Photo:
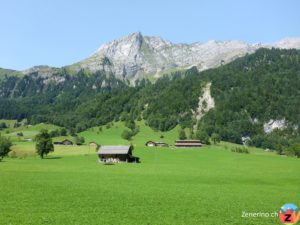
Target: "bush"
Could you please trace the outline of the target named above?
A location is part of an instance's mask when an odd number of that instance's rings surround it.
[[[243,147],[233,147],[232,149],[231,147],[231,152],[241,153],[248,154],[250,153],[248,149],[249,148]]]
[[[209,135],[207,134],[208,133],[202,130],[198,130],[196,133],[196,138],[200,140],[203,144],[205,144],[209,145],[210,143],[209,139]]]
[[[84,137],[79,136],[75,136],[74,139],[74,143],[77,145],[82,145],[85,141]]]
[[[182,129],[180,129],[179,132],[179,139],[181,140],[185,140],[187,137],[185,131]]]
[[[132,130],[133,131],[136,127],[136,125],[134,121],[133,120],[129,120],[125,122],[125,126]]]
[[[1,122],[3,123],[0,123],[0,130],[7,128],[8,128],[8,127],[5,122]]]
[[[123,139],[127,140],[131,140],[132,136],[133,136],[133,132],[129,130],[125,130],[121,133],[123,134],[121,135]]]
[[[211,141],[212,140],[214,144],[219,143],[221,140],[220,136],[218,136],[220,135],[216,133],[212,133],[211,137]]]
[[[23,134],[24,133],[21,132],[17,133],[17,136],[23,136]]]
[[[69,134],[73,137],[77,136],[76,135],[75,129],[74,128],[70,128],[69,130]]]
[[[60,136],[61,131],[60,131],[56,129],[57,130],[53,130],[49,133],[51,137],[56,137]],[[63,134],[62,136],[64,136]]]
[[[17,128],[21,126],[21,125],[22,124],[17,122],[13,124],[15,125],[12,127]]]
[[[132,130],[132,132],[133,136],[134,136],[139,133],[140,129],[139,130],[139,126],[136,126],[134,130]]]
[[[289,156],[297,156],[295,157],[300,158],[300,143],[296,144],[294,144],[292,145],[284,151],[285,154]]]
[[[67,130],[64,128],[63,127],[60,131],[60,135],[63,136],[67,136]]]
[[[12,143],[9,138],[3,137],[0,136],[0,160],[1,162],[3,158],[7,156],[9,155],[7,154],[11,151],[10,147],[12,146]]]

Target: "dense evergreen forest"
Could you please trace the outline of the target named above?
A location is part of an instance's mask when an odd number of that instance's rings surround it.
[[[100,71],[93,74],[82,70],[75,74],[70,74],[63,68],[50,77],[40,76],[37,72],[22,76],[6,75],[2,73],[0,81],[0,118],[20,120],[26,118],[32,124],[46,122],[62,126],[74,131],[79,132],[96,125],[102,125],[115,120],[121,120],[131,124],[136,120],[144,119],[149,126],[155,129],[163,131],[172,129],[178,124],[185,128],[190,128],[192,132],[192,137],[201,137],[217,134],[224,140],[242,144],[243,138],[247,139],[248,144],[279,150],[296,142],[300,142],[299,136],[300,124],[300,50],[261,49],[252,54],[238,59],[228,64],[199,73],[195,67],[183,72],[176,72],[169,76],[162,76],[154,84],[144,79],[135,82],[135,85],[129,85],[128,81],[117,80],[112,74],[105,74]],[[211,110],[198,122],[192,112],[198,107],[199,98],[202,94],[202,88],[211,81],[211,94],[215,101],[215,108]],[[285,120],[284,128],[275,130],[270,133],[264,133],[263,125],[271,120]],[[197,123],[198,129],[194,129]]]

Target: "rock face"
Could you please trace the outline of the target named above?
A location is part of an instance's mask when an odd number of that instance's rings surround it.
[[[281,130],[279,129],[284,129],[286,127],[286,123],[285,119],[281,119],[283,120],[271,120],[264,124],[263,126],[264,128],[264,132],[266,133],[270,133],[274,130],[277,129]]]
[[[250,44],[240,41],[211,41],[204,43],[197,42],[192,44],[176,44],[158,37],[143,36],[140,32],[138,32],[103,45],[90,57],[80,62],[70,66],[73,69],[78,70],[82,68],[88,69],[92,71],[103,70],[114,73],[117,78],[133,80],[147,76],[151,76],[158,77],[175,69],[183,69],[195,66],[201,71],[206,69],[213,68],[232,61],[237,58],[243,56],[248,53],[252,53],[259,48],[264,47],[269,48],[273,47],[282,48],[300,48],[300,38],[283,39],[283,40],[273,44]]]
[[[192,110],[193,115],[197,122],[196,123],[193,128],[194,131],[196,132],[198,128],[198,123],[201,119],[207,112],[215,107],[215,103],[214,99],[211,95],[211,82],[209,82],[203,87],[201,96],[199,97],[198,106],[196,110],[197,111],[194,111]]]
[[[209,110],[214,108],[215,106],[215,102],[212,96],[211,95],[211,83],[207,83],[205,87],[203,89],[203,93],[199,98],[198,106],[196,114],[196,118],[198,122]]]

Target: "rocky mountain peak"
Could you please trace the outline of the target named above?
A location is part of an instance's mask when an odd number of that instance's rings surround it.
[[[295,48],[300,49],[300,38],[293,37],[295,38],[285,38],[274,44],[275,47],[287,49]]]
[[[144,36],[139,32],[135,32],[125,37],[115,40],[103,45],[90,57],[82,61],[71,66],[72,69],[78,70],[82,68],[88,69],[92,71],[102,70],[113,73],[117,78],[124,79],[134,80],[145,77],[151,76],[158,77],[175,69],[183,69],[195,66],[200,70],[203,70],[216,67],[222,64],[230,62],[239,57],[243,56],[248,53],[253,53],[259,48],[264,47],[269,48],[273,47],[280,48],[300,48],[300,38],[288,38],[272,44],[249,44],[241,41],[235,40],[224,41],[212,40],[205,43],[198,42],[190,44],[177,44],[159,37],[148,36]]]
[[[139,32],[135,32],[125,37],[121,38],[117,40],[114,40],[106,44],[104,44],[94,53],[97,54],[102,54],[102,53],[107,51],[111,48],[117,49],[119,50],[123,50],[123,52],[121,52],[125,55],[130,53],[129,52],[130,48],[137,49],[139,49],[142,43],[143,39],[143,37],[141,33]]]

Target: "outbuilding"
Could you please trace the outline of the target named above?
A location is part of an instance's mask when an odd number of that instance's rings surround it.
[[[54,145],[73,145],[73,142],[67,139],[66,139],[62,141],[58,141],[54,142]]]
[[[117,146],[101,146],[97,152],[99,159],[100,162],[132,162],[139,163],[140,161],[139,157],[136,157],[132,155],[133,148],[132,144],[131,146],[125,146],[119,145]]]
[[[147,141],[145,145],[149,147],[168,147],[168,144],[167,144],[163,142]]]
[[[202,147],[203,145],[200,140],[176,140],[175,143],[175,147],[188,148]]]

